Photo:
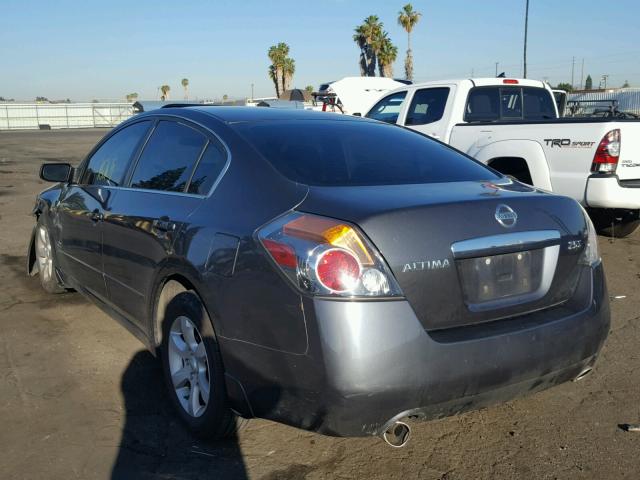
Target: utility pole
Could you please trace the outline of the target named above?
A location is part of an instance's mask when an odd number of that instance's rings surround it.
[[[584,77],[584,59],[583,57],[581,67],[580,86],[580,90],[584,89],[584,85],[583,81]]]
[[[526,0],[525,23],[524,43],[523,66],[523,78],[527,78],[527,47],[528,25],[529,2],[530,0]]]
[[[253,101],[254,95],[254,83],[251,83],[251,101]]]
[[[575,61],[575,57],[576,56],[572,57],[572,61],[571,78],[571,86],[573,89],[574,85],[574,73]]]
[[[495,77],[498,77],[498,68],[499,62],[495,62]]]
[[[608,74],[604,74],[606,75],[602,75],[602,81],[604,84],[604,90],[606,90],[607,86],[607,80],[609,76]]]

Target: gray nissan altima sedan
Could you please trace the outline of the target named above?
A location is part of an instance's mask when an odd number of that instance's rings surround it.
[[[40,176],[56,184],[38,195],[34,212],[37,219],[28,253],[28,269],[50,293],[76,289],[116,319],[161,357],[170,397],[181,417],[196,434],[219,437],[233,433],[239,418],[262,417],[328,435],[345,436],[382,435],[393,447],[407,443],[410,421],[442,417],[500,402],[584,376],[592,367],[608,332],[610,314],[604,276],[592,223],[577,202],[515,182],[433,139],[403,128],[365,119],[314,112],[260,108],[186,106],[164,108],[133,117],[106,135],[76,169],[66,164],[43,164]]]

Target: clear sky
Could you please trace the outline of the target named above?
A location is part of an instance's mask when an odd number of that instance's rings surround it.
[[[267,76],[269,46],[281,41],[288,43],[296,63],[295,86],[299,88],[358,74],[358,50],[352,39],[354,27],[370,14],[378,15],[400,52],[393,73],[402,77],[407,34],[397,25],[397,13],[406,0],[295,0],[186,0],[173,2],[138,0],[0,0],[0,96],[32,101],[38,94],[52,99],[69,98],[73,100],[122,99],[126,93],[137,92],[144,99],[155,99],[158,85],[170,84],[172,99],[182,98],[181,77],[189,78],[191,97],[209,98],[249,96],[254,82],[256,96],[273,95],[273,86]],[[582,61],[585,75],[591,74],[596,87],[602,74],[609,74],[608,85],[621,86],[626,79],[634,86],[640,86],[640,0],[530,0],[529,39],[529,78],[546,78],[552,83],[571,81],[572,56],[576,58],[574,82],[579,85]],[[413,0],[412,5],[424,15],[412,35],[416,81],[460,77],[495,75],[495,61],[508,76],[521,76],[525,0]]]

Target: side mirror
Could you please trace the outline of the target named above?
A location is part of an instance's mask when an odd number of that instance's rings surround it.
[[[39,176],[43,180],[50,182],[61,183],[65,183],[71,180],[73,176],[73,169],[69,163],[46,163],[41,166]]]
[[[362,117],[362,114],[360,112],[356,112],[352,114],[353,116]]]

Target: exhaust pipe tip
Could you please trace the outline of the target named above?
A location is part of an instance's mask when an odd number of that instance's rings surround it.
[[[409,426],[405,422],[398,421],[393,424],[384,432],[382,436],[385,442],[389,445],[394,448],[401,448],[405,446],[408,442],[410,438],[411,434],[411,430]]]

